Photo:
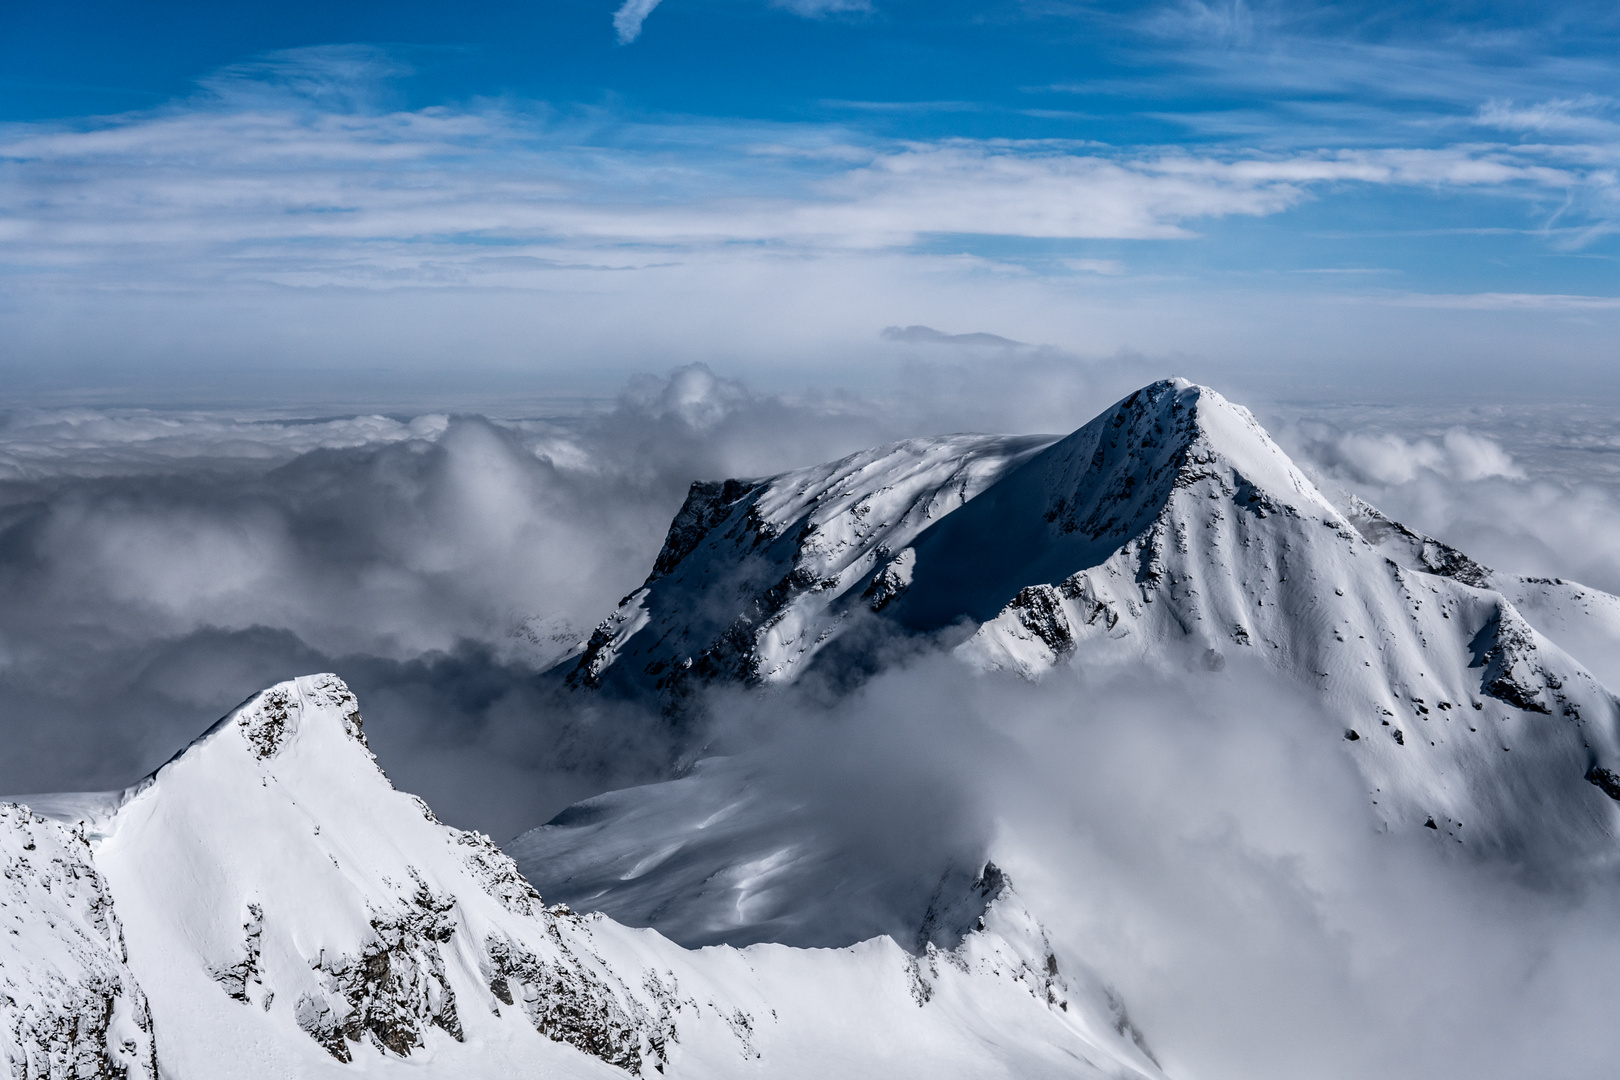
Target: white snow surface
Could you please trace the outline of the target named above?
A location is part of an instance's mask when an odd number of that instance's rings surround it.
[[[6,909],[26,926],[0,953],[0,973],[27,992],[5,1006],[12,1061],[80,1060],[138,1077],[154,1056],[163,1077],[404,1075],[691,1076],[1159,1076],[1118,1000],[1076,957],[1061,957],[999,870],[944,876],[916,937],[806,950],[775,943],[684,949],[659,932],[543,904],[512,860],[485,837],[441,825],[421,801],[393,789],[366,749],[354,698],[334,675],[282,683],[254,697],[148,779],[123,793],[49,796],[5,809]],[[1116,657],[1219,665],[1251,656],[1315,696],[1316,716],[1359,769],[1374,811],[1392,831],[1431,828],[1460,850],[1522,856],[1555,832],[1571,851],[1611,850],[1620,826],[1620,704],[1605,685],[1620,666],[1620,599],[1574,583],[1503,575],[1353,499],[1335,507],[1242,409],[1207,389],[1175,379],[1143,388],[1062,440],[961,435],[896,444],[771,479],[695,484],[649,577],[563,666],[573,686],[681,703],[706,683],[785,684],[853,661],[888,636],[942,643],[969,667],[1038,680],[1059,664]],[[693,942],[782,938],[819,917],[816,888],[837,860],[788,804],[756,789],[747,760],[707,761],[681,779],[592,799],[510,845],[533,880]]]
[[[38,1020],[44,1007],[110,993],[104,1052],[138,1065],[152,1055],[165,1078],[397,1076],[944,1077],[1157,1077],[1158,1069],[1137,1043],[1117,999],[1076,964],[1055,957],[1043,930],[996,871],[964,887],[975,929],[947,949],[930,944],[914,955],[886,937],[839,949],[795,949],[777,945],[686,951],[657,933],[546,905],[489,838],[442,825],[418,798],[394,790],[366,747],[356,701],[337,676],[317,675],[282,683],[255,696],[141,784],[118,796],[53,797],[54,813],[81,819],[70,827],[11,804],[0,806],[0,834],[12,871],[25,859],[43,872],[7,875],[7,906],[28,932],[12,938],[0,972],[38,1003],[20,1028],[10,1011],[14,1076],[70,1075],[17,1068],[22,1057],[55,1052]]]

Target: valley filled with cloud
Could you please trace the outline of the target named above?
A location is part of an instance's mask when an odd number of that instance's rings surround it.
[[[1584,1080],[1612,1068],[1620,928],[1620,569],[1619,20],[1603,5],[834,0],[571,0],[458,8],[361,0],[248,9],[95,1],[18,13],[0,40],[0,784],[1,902],[20,928],[0,945],[0,1050],[18,1076],[442,1075],[1091,1077]]]

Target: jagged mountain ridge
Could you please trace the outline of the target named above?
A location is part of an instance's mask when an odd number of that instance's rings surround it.
[[[717,679],[766,684],[792,682],[815,656],[853,601],[881,607],[904,577],[904,563],[891,558],[931,524],[965,504],[1052,440],[1048,437],[957,435],[895,443],[769,479],[694,483],[647,578],[563,665],[573,686],[653,693],[675,702],[694,687]]]
[[[656,933],[547,905],[489,838],[442,825],[418,798],[395,791],[366,746],[356,701],[337,677],[320,674],[281,684],[256,695],[142,783],[123,792],[38,799],[59,821],[4,803],[8,901],[30,933],[14,941],[4,970],[35,999],[11,1010],[7,1047],[13,1076],[55,1078],[76,1064],[76,1075],[205,1078],[374,1074],[613,1076],[988,1076],[1157,1077],[1158,1069],[1133,1036],[1118,1001],[1079,964],[1060,963],[1039,925],[1006,883],[977,890],[978,927],[948,948],[927,941],[913,954],[885,937],[840,950],[798,950],[776,945],[688,952]],[[47,874],[17,874],[25,849],[34,865],[51,858]],[[67,1044],[50,1015],[82,1019]]]
[[[1541,845],[1552,822],[1572,847],[1612,845],[1620,810],[1589,777],[1620,772],[1620,703],[1589,671],[1533,625],[1504,590],[1511,591],[1547,627],[1592,626],[1600,642],[1620,601],[1583,587],[1502,576],[1360,504],[1338,510],[1244,410],[1204,387],[1169,379],[1138,390],[1066,438],[988,457],[977,494],[941,499],[925,487],[944,463],[891,484],[884,470],[892,449],[869,452],[860,471],[832,466],[711,489],[736,496],[704,511],[696,488],[650,578],[596,633],[573,669],[576,684],[655,694],[669,692],[666,670],[691,672],[701,680],[788,682],[819,665],[850,663],[841,636],[863,647],[873,622],[900,634],[933,634],[978,668],[1010,670],[1031,678],[1073,657],[1201,655],[1212,666],[1232,655],[1252,656],[1309,688],[1366,779],[1369,799],[1390,828],[1434,828],[1479,850],[1525,852]],[[892,494],[931,507],[924,527],[862,533],[855,510]],[[797,544],[739,543],[758,493],[798,492],[792,511],[770,519],[777,538],[799,529]],[[842,576],[824,590],[805,541],[823,531],[840,536]],[[752,563],[746,577],[728,577],[725,567],[741,553]],[[810,475],[841,478],[819,490],[799,479]],[[778,662],[784,640],[796,649],[793,663]],[[998,446],[954,437],[940,446]],[[561,858],[558,834],[543,849]]]
[[[1404,567],[1456,579],[1466,584],[1501,592],[1530,623],[1572,654],[1606,686],[1620,685],[1620,597],[1568,580],[1506,574],[1482,565],[1455,548],[1400,524],[1352,494],[1345,500],[1344,511],[1360,533],[1386,556]]]

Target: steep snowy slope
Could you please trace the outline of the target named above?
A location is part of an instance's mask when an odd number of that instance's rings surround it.
[[[880,858],[868,848],[852,853],[837,830],[850,816],[882,815],[883,807],[837,805],[794,784],[759,753],[701,760],[688,774],[668,782],[606,793],[570,807],[546,826],[531,831],[505,845],[523,871],[547,882],[547,889],[573,906],[600,911],[632,925],[650,925],[686,946],[774,941],[799,946],[835,946],[886,933],[906,943],[917,937],[937,884],[949,872],[981,867],[985,854],[972,835],[951,835],[949,823],[939,822],[920,845],[884,841]],[[871,864],[880,862],[885,872],[873,874]]]
[[[955,610],[984,621],[960,652],[976,663],[1034,674],[1098,640],[1141,654],[1180,644],[1216,660],[1235,649],[1257,654],[1319,692],[1325,716],[1345,727],[1347,745],[1388,823],[1409,828],[1428,823],[1477,847],[1520,852],[1545,848],[1550,829],[1575,847],[1612,842],[1620,814],[1596,779],[1620,766],[1620,704],[1586,669],[1541,634],[1458,553],[1447,576],[1401,566],[1367,541],[1300,473],[1246,412],[1206,388],[1166,382],[1145,389],[1051,448],[918,541],[913,593],[902,599],[898,615],[923,627]],[[1006,606],[986,617],[996,592],[964,568],[984,561],[993,550]],[[1017,522],[1012,537],[998,522]]]
[[[906,498],[951,510],[866,548],[808,619],[792,608],[777,624],[752,613],[777,610],[778,586],[716,593],[693,585],[726,577],[722,561],[751,549],[712,539],[721,524],[741,537],[746,514],[682,515],[649,586],[599,632],[579,669],[598,683],[659,650],[658,665],[722,676],[784,681],[817,664],[850,662],[837,639],[876,623],[960,643],[956,652],[973,665],[1035,677],[1076,655],[1174,659],[1187,654],[1217,666],[1229,655],[1252,655],[1318,694],[1323,722],[1343,737],[1381,817],[1396,829],[1432,827],[1478,850],[1548,853],[1554,847],[1607,852],[1620,824],[1620,703],[1589,671],[1536,628],[1496,586],[1506,585],[1552,626],[1578,618],[1599,626],[1611,597],[1556,585],[1500,581],[1459,553],[1432,546],[1392,523],[1374,543],[1324,497],[1244,410],[1207,389],[1177,379],[1144,387],[1063,440],[998,462],[975,497],[950,500],[908,489]],[[793,640],[797,664],[784,664],[778,643]],[[731,627],[709,645],[698,628]],[[693,558],[702,559],[703,575],[679,572]],[[781,491],[787,476],[747,490]],[[1364,512],[1360,528],[1379,533]]]
[[[906,441],[765,480],[694,484],[643,587],[622,601],[617,611],[594,631],[580,656],[567,662],[569,683],[633,693],[656,692],[675,702],[696,683],[717,679],[777,684],[795,679],[842,621],[837,605],[860,588],[863,601],[878,609],[904,583],[907,565],[890,559],[933,522],[960,507],[1051,440],[1047,438],[959,435]],[[880,563],[888,568],[873,579]]]
[[[1572,581],[1511,575],[1481,565],[1454,548],[1396,522],[1353,494],[1346,501],[1345,514],[1358,531],[1384,555],[1405,567],[1454,579],[1503,594],[1536,629],[1552,637],[1608,687],[1620,686],[1620,597]]]
[[[352,1075],[778,1077],[1153,1077],[1159,1075],[1107,989],[1053,953],[1042,930],[993,868],[947,892],[915,955],[884,937],[839,950],[797,950],[778,945],[686,951],[656,933],[545,905],[489,838],[443,826],[420,800],[394,790],[366,747],[354,698],[335,676],[319,675],[280,684],[252,698],[143,783],[112,798],[55,799],[53,805],[89,838],[105,888],[87,868],[83,896],[111,898],[128,942],[129,964],[149,1000],[160,1075],[177,1080]],[[116,958],[115,935],[74,925],[59,934],[96,947],[55,964],[71,994],[106,987],[103,972],[122,977],[129,1002],[136,992]],[[131,1061],[149,1052],[134,1010],[113,994],[111,1037]],[[10,809],[25,833],[71,847],[71,829]],[[21,901],[42,913],[59,892],[23,882]]]
[[[145,997],[126,961],[123,934],[104,881],[91,864],[91,850],[82,832],[13,804],[0,804],[0,858],[5,863],[0,888],[0,1041],[9,1078],[97,1077],[157,1080],[150,1018]]]

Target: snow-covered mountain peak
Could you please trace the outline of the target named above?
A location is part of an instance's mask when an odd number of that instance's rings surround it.
[[[873,1061],[884,1076],[1159,1076],[1150,1058],[1116,1028],[1113,999],[1088,983],[1055,978],[1056,961],[1024,961],[1046,949],[1037,926],[986,927],[926,971],[891,939],[875,939],[847,949],[803,951],[777,946],[688,952],[655,933],[545,905],[490,838],[441,824],[419,798],[394,790],[364,744],[355,698],[334,675],[315,675],[285,682],[254,696],[140,784],[116,797],[57,797],[58,817],[81,805],[98,816],[95,833],[0,802],[3,909],[29,932],[0,947],[0,979],[15,977],[0,999],[0,1049],[20,1074],[196,1078],[376,1075],[617,1077],[654,1075],[704,1077],[851,1075],[850,1062]]]
[[[884,596],[903,588],[904,566],[894,558],[932,524],[954,512],[1053,441],[1051,437],[960,434],[902,441],[768,479],[694,482],[646,582],[597,628],[578,655],[562,664],[570,685],[639,694],[651,692],[676,703],[696,685],[716,679],[771,683],[789,682],[800,674],[851,606],[882,605]]]
[[[252,695],[133,789],[132,796],[184,761],[205,757],[211,760],[241,754],[254,762],[267,763],[279,758],[289,761],[301,759],[306,754],[336,754],[366,772],[379,772],[366,740],[356,697],[340,677],[327,672],[284,681]]]
[[[908,591],[892,613],[913,631],[933,631],[965,619],[978,624],[994,618],[1029,585],[1060,582],[1132,545],[1144,551],[1145,571],[1152,578],[1155,544],[1173,536],[1180,545],[1202,534],[1189,523],[1214,512],[1262,519],[1273,515],[1317,521],[1348,535],[1351,530],[1341,514],[1279,448],[1249,412],[1208,388],[1180,380],[1163,380],[1138,390],[1012,471],[966,506],[918,537]]]
[[[1239,499],[1257,492],[1294,507],[1337,518],[1339,513],[1269,436],[1247,408],[1232,403],[1212,389],[1178,378],[1152,383],[1125,398],[1040,455],[1051,501],[1048,520],[1067,532],[1090,525],[1094,531],[1115,522],[1114,531],[1129,530],[1130,520],[1119,513],[1127,504],[1138,503],[1149,513],[1169,493],[1164,486],[1183,487],[1219,471],[1229,474]]]
[[[1130,657],[1220,668],[1231,658],[1250,658],[1321,699],[1323,715],[1363,772],[1377,814],[1394,827],[1435,827],[1479,847],[1527,850],[1546,815],[1529,808],[1558,790],[1565,837],[1595,844],[1616,833],[1620,809],[1587,777],[1620,771],[1620,705],[1588,668],[1613,652],[1620,601],[1572,583],[1508,578],[1354,500],[1337,509],[1244,409],[1204,386],[1169,378],[1141,388],[1063,439],[1019,445],[982,436],[919,440],[769,480],[711,486],[714,498],[683,509],[653,578],[599,629],[575,670],[575,683],[676,699],[703,681],[788,682],[815,667],[837,680],[875,668],[887,635],[932,639],[971,665],[1034,677],[1075,657]],[[975,483],[940,482],[971,470]],[[1547,633],[1575,643],[1567,654]],[[777,515],[759,507],[803,507]]]
[[[366,748],[357,701],[346,685],[335,675],[328,673],[303,677],[279,684],[257,694],[237,710],[231,722],[259,759],[273,756],[289,743],[296,740],[305,724],[333,724],[348,739]]]
[[[1224,496],[1265,511],[1304,513],[1345,528],[1343,518],[1266,434],[1250,413],[1211,390],[1180,378],[1144,386],[1066,438],[958,435],[906,440],[772,478],[695,482],[647,579],[563,666],[571,685],[656,695],[676,705],[696,686],[716,679],[780,684],[794,680],[865,611],[879,612],[911,630],[933,631],[966,620],[987,621],[1031,582],[1058,580],[1101,560],[1159,519],[1174,493],[1204,479],[1216,479]]]

